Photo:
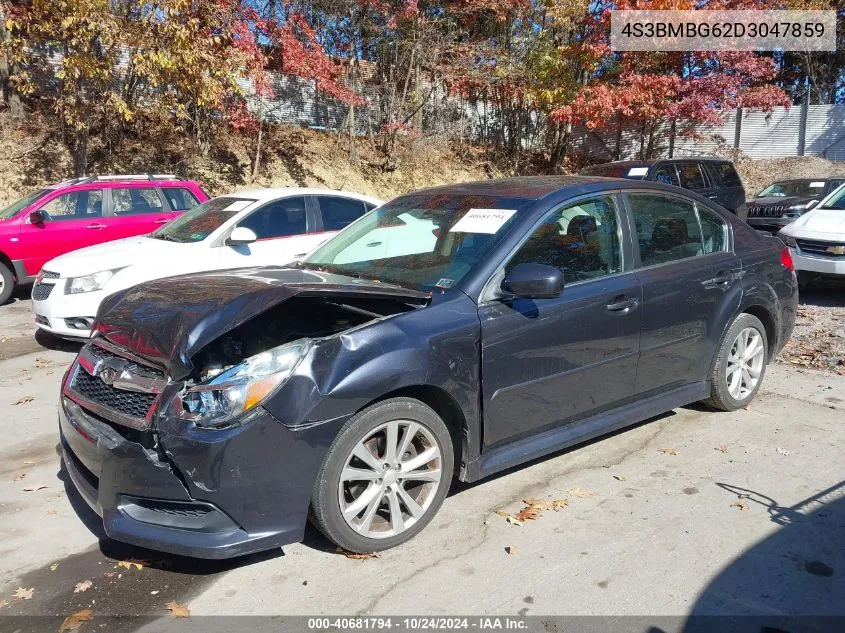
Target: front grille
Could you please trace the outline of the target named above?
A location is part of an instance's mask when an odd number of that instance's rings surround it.
[[[131,366],[131,372],[134,374],[151,378],[162,378],[165,376],[164,372],[139,363],[133,363]],[[92,344],[89,348],[90,353],[97,358],[101,360],[105,360],[111,358],[119,358],[123,359],[124,357],[119,355],[96,344]]]
[[[756,206],[748,206],[748,217],[780,217],[787,211],[787,207],[784,205]]]
[[[44,279],[56,279],[60,277],[60,274],[55,272],[45,270],[41,270],[40,276]]]
[[[804,253],[820,256],[835,258],[845,258],[845,243],[839,242],[831,242],[815,240],[796,239],[799,250]]]
[[[47,299],[50,295],[56,284],[45,284],[39,283],[34,286],[32,293],[32,299],[36,301],[42,301]]]
[[[143,420],[156,400],[158,395],[121,390],[106,384],[98,377],[89,375],[81,366],[77,368],[70,387],[79,395],[90,402],[113,410],[125,416]]]

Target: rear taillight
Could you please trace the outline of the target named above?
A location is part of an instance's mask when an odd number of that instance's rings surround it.
[[[789,247],[785,247],[781,249],[780,259],[781,265],[789,271],[794,272],[795,269],[793,260],[790,251]]]

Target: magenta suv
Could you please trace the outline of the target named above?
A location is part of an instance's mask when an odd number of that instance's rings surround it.
[[[0,210],[0,306],[8,300],[16,285],[31,283],[47,261],[62,254],[95,244],[148,233],[185,211],[208,199],[198,182],[181,180],[174,175],[123,175],[119,176],[87,177],[68,180],[35,192]]]

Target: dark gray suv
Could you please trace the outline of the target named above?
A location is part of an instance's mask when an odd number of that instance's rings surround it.
[[[732,162],[726,159],[717,157],[682,157],[680,158],[644,160],[640,161],[620,161],[591,166],[581,171],[581,175],[612,177],[655,181],[684,188],[695,192],[721,205],[743,220],[747,218],[745,191],[741,180]]]

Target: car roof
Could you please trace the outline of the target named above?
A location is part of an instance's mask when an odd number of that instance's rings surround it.
[[[845,179],[845,176],[834,176],[830,177],[806,178],[787,178],[774,180],[772,184],[784,183],[803,182],[826,182],[832,180],[840,180]]]
[[[291,187],[289,188],[256,188],[237,191],[224,194],[219,197],[245,198],[260,201],[268,201],[283,197],[298,195],[313,195],[338,196],[371,201],[377,201],[375,197],[348,191],[335,190],[324,188],[301,188]]]
[[[88,185],[94,185],[105,188],[123,187],[128,185],[151,186],[179,186],[183,187],[187,185],[200,186],[199,181],[182,179],[174,175],[151,175],[152,177],[143,178],[138,175],[92,176],[73,178],[45,186],[45,190],[55,190],[77,186]]]

